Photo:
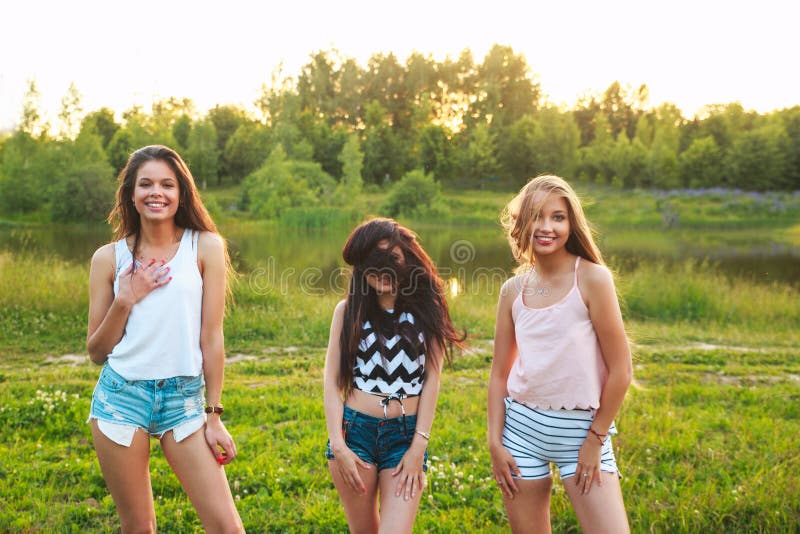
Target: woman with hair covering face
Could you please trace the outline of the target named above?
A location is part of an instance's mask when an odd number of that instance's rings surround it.
[[[336,306],[332,320],[324,374],[324,402],[329,441],[326,455],[333,481],[341,499],[351,532],[411,532],[425,484],[427,452],[439,390],[440,369],[445,358],[450,358],[450,345],[462,346],[465,335],[458,332],[451,322],[442,282],[432,261],[419,244],[414,233],[390,219],[376,218],[361,224],[351,233],[343,250],[344,261],[353,267],[348,297]]]
[[[226,245],[203,204],[188,168],[176,151],[156,144],[135,151],[120,174],[116,202],[108,222],[116,222],[116,241],[97,249],[91,261],[87,344],[90,360],[103,367],[92,397],[90,417],[93,440],[102,472],[116,506],[122,532],[156,532],[156,521],[149,468],[150,436],[158,437],[166,458],[192,502],[207,532],[244,532],[223,467],[238,454],[233,440],[221,420],[224,355],[223,319],[227,289],[226,277],[230,267]]]

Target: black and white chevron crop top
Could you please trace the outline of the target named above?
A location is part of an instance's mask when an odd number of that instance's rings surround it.
[[[403,394],[411,396],[420,394],[423,386],[425,357],[424,350],[424,335],[414,324],[413,314],[402,312],[387,321],[393,328],[379,336],[370,321],[365,321],[362,326],[362,334],[356,355],[353,371],[353,387],[365,392],[384,395]],[[416,339],[408,339],[401,334],[402,330],[414,332]],[[417,359],[412,359],[409,354],[419,353]],[[394,315],[393,312],[386,311],[387,314]]]

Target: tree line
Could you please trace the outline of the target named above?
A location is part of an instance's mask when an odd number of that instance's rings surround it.
[[[36,83],[31,80],[17,128],[0,141],[0,212],[6,214],[45,213],[54,220],[102,219],[115,187],[114,178],[132,150],[154,142],[172,146],[184,155],[202,188],[238,184],[242,192],[236,208],[272,218],[291,206],[346,205],[365,188],[395,187],[405,180],[408,189],[438,191],[439,184],[456,187],[517,188],[535,174],[554,173],[579,180],[622,187],[664,189],[722,187],[749,190],[800,190],[800,105],[764,114],[747,111],[738,103],[707,105],[702,115],[688,120],[672,103],[649,107],[647,86],[631,87],[615,82],[601,93],[584,94],[570,110],[549,103],[524,56],[507,46],[495,45],[479,63],[467,49],[457,57],[436,61],[429,55],[414,53],[402,64],[394,54],[374,54],[364,66],[334,50],[315,52],[294,78],[275,72],[256,100],[254,114],[234,105],[218,105],[203,114],[197,113],[191,100],[172,97],[155,101],[148,112],[137,106],[122,113],[120,121],[107,107],[84,114],[78,89],[73,84],[62,101],[57,135],[41,118]]]

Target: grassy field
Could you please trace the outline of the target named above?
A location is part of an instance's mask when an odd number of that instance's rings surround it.
[[[618,277],[627,325],[635,348],[635,385],[630,391],[616,423],[620,431],[615,442],[627,509],[634,532],[797,532],[800,524],[800,460],[797,437],[800,431],[800,293],[796,284],[764,283],[727,278],[702,263],[688,261],[668,271],[658,266],[641,266]],[[92,390],[100,369],[89,363],[84,349],[88,267],[38,254],[0,252],[0,429],[0,532],[115,532],[117,516],[99,471],[86,421]],[[226,471],[248,532],[346,532],[344,516],[326,469],[322,381],[324,350],[335,295],[314,296],[298,292],[259,294],[248,275],[240,275],[227,319],[226,421],[241,454]],[[497,286],[452,298],[453,318],[470,333],[471,347],[444,372],[440,403],[432,433],[429,484],[417,522],[417,532],[507,532],[500,496],[493,484],[485,440],[485,406]],[[154,439],[151,466],[159,527],[162,532],[201,532],[199,522]],[[554,532],[578,532],[577,522],[562,488],[557,483],[553,495]],[[463,209],[478,215],[492,211],[509,195],[480,193],[459,195]],[[795,243],[800,232],[788,223],[777,229]],[[608,211],[603,224],[610,224],[613,211],[602,198],[591,209]],[[646,212],[636,202],[621,198],[617,205]],[[699,201],[689,195],[675,200],[681,206]],[[656,214],[641,218],[661,225]]]

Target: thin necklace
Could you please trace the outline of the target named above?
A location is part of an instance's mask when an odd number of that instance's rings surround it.
[[[535,268],[532,268],[532,272],[535,277],[536,283],[535,287],[533,287],[534,294],[544,297],[549,297],[551,293],[551,288],[549,284],[542,282],[540,276]]]

